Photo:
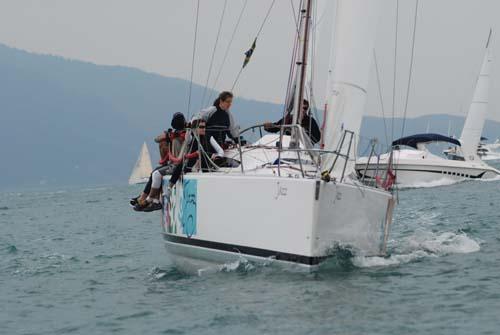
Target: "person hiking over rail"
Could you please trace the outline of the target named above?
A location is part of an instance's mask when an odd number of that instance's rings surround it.
[[[169,189],[174,185],[183,173],[191,172],[198,161],[199,167],[202,172],[206,172],[210,170],[210,163],[207,158],[207,153],[212,151],[210,158],[216,161],[224,156],[224,152],[212,135],[209,140],[206,135],[206,122],[200,119],[193,121],[190,126],[192,132],[196,132],[196,136],[190,135],[191,140],[188,146],[188,153],[178,159],[177,164],[172,172],[169,185]],[[162,209],[159,199],[163,177],[167,174],[167,170],[161,168],[156,170],[152,174],[152,184],[145,203],[134,206],[134,210],[139,211],[150,212]]]
[[[130,200],[130,205],[135,208],[136,206],[145,207],[148,203],[147,199],[149,194],[150,194],[153,180],[153,174],[160,169],[165,174],[171,173],[175,166],[180,160],[176,158],[180,153],[182,145],[185,139],[186,133],[185,129],[186,125],[186,121],[184,115],[178,112],[173,115],[171,122],[172,128],[165,131],[154,139],[156,143],[159,143],[160,157],[159,166],[154,169],[150,175],[149,179],[145,186],[143,191],[139,196],[135,197]]]

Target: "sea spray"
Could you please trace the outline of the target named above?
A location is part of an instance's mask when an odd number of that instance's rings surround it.
[[[452,232],[434,233],[420,229],[413,234],[405,238],[393,246],[393,252],[387,257],[368,257],[360,255],[353,256],[353,264],[358,267],[393,266],[412,262],[427,257],[437,257],[460,253],[470,253],[480,251],[480,244],[463,232],[456,233]]]

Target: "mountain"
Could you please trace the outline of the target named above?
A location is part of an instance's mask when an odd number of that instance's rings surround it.
[[[115,66],[103,66],[51,56],[34,54],[0,45],[0,144],[0,155],[1,159],[0,188],[12,188],[16,186],[35,186],[41,183],[53,185],[119,183],[126,181],[140,150],[143,141],[147,140],[151,153],[157,153],[152,138],[170,126],[171,115],[176,112],[186,112],[189,83],[183,80],[164,77],[135,69]],[[243,126],[250,124],[255,120],[275,120],[283,113],[280,105],[241,99],[235,99],[235,116]],[[194,84],[192,101],[195,109],[199,109],[203,90],[200,86]]]
[[[171,115],[176,112],[186,112],[189,85],[187,81],[144,72],[136,69],[116,66],[103,66],[51,56],[34,54],[0,45],[0,189],[47,185],[76,185],[126,183],[143,141],[147,141],[153,155],[157,151],[152,139],[158,134],[169,127]],[[282,105],[236,98],[233,109],[236,118],[243,127],[267,120],[278,120],[282,112]],[[405,135],[426,131],[429,122],[431,132],[440,132],[446,134],[450,119],[454,134],[459,135],[464,118],[445,115],[431,115],[407,120]],[[377,136],[384,143],[384,120],[379,118],[367,117],[363,120],[362,133],[359,149],[363,151],[363,140]],[[495,140],[500,134],[500,123],[488,122],[485,131],[486,135]],[[192,102],[193,110],[200,108],[203,88],[194,84]],[[400,134],[402,119],[395,119],[395,138]],[[389,127],[392,121],[385,120]],[[212,97],[216,92],[209,92]]]

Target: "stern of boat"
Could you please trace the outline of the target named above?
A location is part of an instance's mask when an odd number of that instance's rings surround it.
[[[394,200],[392,194],[379,189],[358,185],[354,183],[326,183],[322,182],[319,193],[317,204],[317,219],[314,231],[314,251],[318,254],[328,254],[332,248],[339,247],[351,248],[355,251],[367,256],[385,255],[388,236],[394,205]]]

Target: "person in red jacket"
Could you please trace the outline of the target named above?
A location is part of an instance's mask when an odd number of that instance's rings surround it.
[[[224,156],[224,151],[212,135],[209,140],[206,135],[206,122],[203,120],[195,120],[191,125],[192,131],[196,132],[197,136],[192,138],[188,146],[188,153],[183,156],[172,171],[169,186],[170,187],[175,184],[183,172],[190,172],[198,161],[200,162],[200,168],[202,172],[209,171],[210,164],[206,154],[211,154],[210,159],[216,161]],[[159,199],[160,191],[163,178],[167,174],[167,170],[160,168],[152,173],[152,183],[151,188],[145,203],[134,206],[134,210],[139,211],[150,212],[162,209]],[[199,154],[201,150],[203,153]]]
[[[186,127],[186,121],[184,115],[181,113],[175,113],[172,118],[171,123],[172,128],[164,132],[156,137],[155,140],[159,145],[160,153],[160,157],[159,166],[154,169],[142,193],[138,196],[130,200],[130,205],[134,207],[139,204],[143,206],[147,205],[146,199],[151,191],[153,173],[158,170],[162,170],[166,174],[171,173],[176,164],[180,161],[176,155],[179,155],[180,149],[185,139],[186,133],[185,129]]]

